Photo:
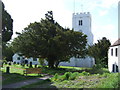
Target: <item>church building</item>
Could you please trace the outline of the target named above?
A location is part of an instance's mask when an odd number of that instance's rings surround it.
[[[87,35],[87,42],[88,40],[87,45],[92,45],[93,43],[93,35],[91,31],[91,14],[88,12],[84,12],[82,13],[73,13],[72,20],[72,29],[73,27],[74,31],[78,31],[83,33]],[[58,65],[68,66],[83,67],[92,67],[95,63],[94,58],[90,57],[91,56],[87,56],[84,58],[78,58],[72,57],[70,60],[70,62],[62,62]]]

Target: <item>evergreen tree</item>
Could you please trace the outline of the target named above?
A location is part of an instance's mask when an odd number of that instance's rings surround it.
[[[3,3],[2,4],[2,41],[5,42],[9,41],[11,38],[13,34],[13,19],[12,19],[10,14],[5,10],[5,7]]]
[[[108,51],[109,47],[111,44],[109,40],[105,37],[103,37],[100,41],[99,39],[97,44],[96,42],[93,46],[89,46],[88,53],[89,55],[95,58],[96,65],[97,64],[103,64],[105,67],[108,63]]]
[[[19,52],[20,52],[24,55],[28,57],[43,58],[47,60],[48,62],[48,66],[51,68],[58,66],[59,62],[68,60],[72,57],[84,57],[86,53],[86,47],[85,47],[87,42],[86,38],[87,36],[80,32],[74,31],[67,28],[68,29],[66,29],[61,26],[56,22],[55,22],[52,17],[52,20],[50,16],[54,16],[52,15],[46,17],[50,17],[50,19],[46,18],[44,21],[42,18],[41,22],[38,22],[32,23],[25,28],[22,33],[18,35],[18,37],[14,39],[13,43],[12,43],[14,47],[14,51]]]

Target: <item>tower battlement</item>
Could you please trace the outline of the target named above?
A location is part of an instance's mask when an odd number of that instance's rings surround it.
[[[90,12],[82,12],[78,13],[73,13],[73,15],[83,15],[81,14],[86,15],[90,15]]]

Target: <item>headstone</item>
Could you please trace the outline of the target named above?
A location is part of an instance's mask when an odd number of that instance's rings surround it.
[[[28,67],[32,68],[32,62],[30,62],[30,66]]]
[[[35,68],[37,68],[37,64],[35,64]]]
[[[10,67],[6,67],[6,73],[10,73]]]

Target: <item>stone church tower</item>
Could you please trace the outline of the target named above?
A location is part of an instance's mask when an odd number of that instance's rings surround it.
[[[91,31],[91,16],[89,12],[86,13],[86,12],[82,13],[78,13],[80,14],[76,13],[77,14],[73,13],[72,22],[72,28],[76,31],[82,32],[83,33],[87,35],[88,37],[87,36],[88,44],[91,45],[93,44],[93,35]]]
[[[73,13],[72,20],[72,29],[73,27],[74,31],[78,31],[83,33],[87,35],[87,42],[88,40],[87,45],[92,45],[93,43],[93,35],[91,31],[91,16],[89,12],[85,13],[86,12],[82,13],[79,13],[81,14],[75,13],[77,14]],[[74,57],[70,58],[70,62],[60,62],[59,66],[60,65],[64,66],[68,66],[83,67],[92,67],[95,63],[94,58],[87,56],[84,58],[76,58]]]

